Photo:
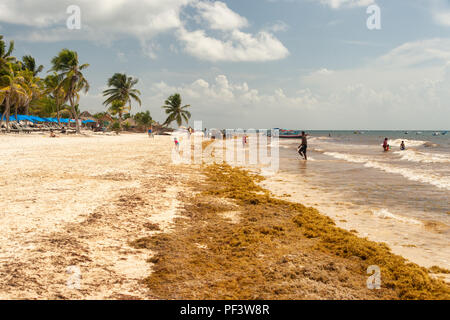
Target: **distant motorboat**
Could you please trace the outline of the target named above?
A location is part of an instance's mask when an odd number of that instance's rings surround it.
[[[420,131],[415,133],[417,134],[415,135],[419,135],[423,133]]]
[[[299,130],[292,130],[280,129],[279,132],[279,138],[285,138],[296,139],[301,138],[301,131]]]
[[[407,131],[405,131],[404,134],[407,135],[410,133]]]
[[[440,134],[445,135],[449,132],[448,131],[444,131]]]
[[[441,134],[439,132],[435,132],[431,135],[435,136],[439,136]]]

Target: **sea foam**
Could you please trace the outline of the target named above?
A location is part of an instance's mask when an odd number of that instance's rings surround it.
[[[401,151],[393,152],[396,154],[401,156],[401,160],[410,161],[410,162],[427,163],[450,163],[450,156],[442,154],[438,154],[426,153],[413,150],[404,150],[406,151]]]
[[[378,169],[390,173],[395,174],[399,174],[408,179],[414,181],[430,184],[442,189],[450,190],[450,177],[445,177],[434,174],[428,171],[419,170],[415,170],[407,168],[396,167],[389,164],[371,160],[366,157],[352,155],[339,153],[335,152],[326,152],[323,154],[333,157],[337,159],[344,160],[350,162],[363,164],[365,167]]]
[[[408,223],[419,225],[423,224],[419,221],[415,219],[409,218],[394,214],[390,212],[386,209],[382,209],[380,210],[372,210],[373,215],[374,215],[382,219],[391,219],[403,222]]]

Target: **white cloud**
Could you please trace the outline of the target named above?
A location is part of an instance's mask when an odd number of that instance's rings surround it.
[[[195,120],[203,120],[205,126],[236,127],[256,127],[260,128],[283,127],[313,129],[331,128],[336,129],[409,129],[432,130],[448,128],[450,92],[450,57],[444,55],[450,43],[450,39],[430,39],[418,42],[406,43],[359,67],[341,70],[324,67],[300,77],[297,87],[287,89],[276,86],[264,92],[244,81],[234,81],[229,76],[219,73],[211,78],[197,77],[185,84],[161,82],[154,84],[146,95],[145,105],[158,106],[170,95],[177,92],[183,96],[183,103],[191,104]],[[152,108],[152,114],[156,120],[164,120],[165,116],[160,108]]]
[[[200,18],[206,21],[212,30],[219,30],[222,32],[214,36],[208,35],[206,30],[202,29],[191,31],[184,27],[180,28],[178,32],[178,37],[184,45],[185,51],[197,58],[210,61],[257,62],[276,60],[282,59],[288,56],[289,52],[285,46],[274,36],[269,31],[261,31],[255,35],[241,31],[241,28],[248,26],[248,21],[230,9],[225,3],[218,1],[214,2],[204,1],[199,1],[192,5],[200,11]]]
[[[289,28],[289,26],[284,22],[280,20],[272,24],[268,27],[266,29],[267,31],[276,33],[277,32],[284,32],[288,30]]]
[[[327,76],[325,75],[330,75],[334,72],[333,71],[326,68],[321,68],[323,69],[320,69],[312,73],[312,75],[322,75]]]
[[[425,64],[435,63],[442,64],[442,61],[446,62],[450,60],[450,39],[434,38],[436,39],[429,39],[412,42],[409,42],[399,46],[388,53],[379,58],[376,62],[377,63],[386,67],[410,67]]]
[[[204,30],[189,31],[185,29],[180,29],[179,38],[185,45],[185,50],[192,55],[200,59],[212,61],[266,61],[282,59],[288,56],[289,52],[283,44],[270,33],[262,31],[255,35],[236,30],[231,31],[230,33],[224,36],[223,40],[208,36]]]
[[[432,15],[435,22],[436,23],[443,26],[450,27],[450,6],[448,2],[449,1],[441,0],[430,0],[430,2],[429,7]]]
[[[85,26],[102,34],[111,34],[132,35],[138,37],[145,37],[176,28],[181,25],[179,14],[182,7],[188,4],[191,0],[95,0],[78,0],[77,4],[81,10],[82,30],[78,31],[79,38],[85,38],[84,31]],[[56,2],[51,0],[30,1],[26,0],[2,0],[0,7],[0,21],[8,23],[43,28],[48,28],[57,26],[64,27],[66,20],[69,16],[66,12],[67,7],[74,4],[72,0],[61,0]]]
[[[350,8],[355,7],[361,7],[368,6],[374,3],[376,1],[372,0],[314,0],[312,1],[317,1],[334,9],[338,9],[344,7]]]
[[[218,30],[229,30],[240,29],[248,26],[248,22],[246,18],[241,16],[235,12],[228,8],[228,6],[224,3],[219,1],[211,2],[207,1],[207,2],[200,1],[194,4],[194,5],[198,10],[202,18],[208,22],[211,29]]]
[[[127,37],[133,37],[140,42],[144,54],[154,60],[161,48],[154,40],[155,36],[163,33],[175,34],[185,47],[185,51],[198,58],[213,61],[265,61],[281,59],[288,55],[288,51],[280,41],[268,31],[262,31],[256,34],[245,33],[240,30],[248,25],[247,19],[230,9],[224,2],[202,0],[78,0],[77,4],[81,10],[81,30],[68,30],[65,25],[66,20],[69,16],[66,12],[67,7],[73,4],[73,0],[61,0],[56,2],[52,0],[31,1],[27,0],[3,0],[0,4],[0,22],[28,26],[29,30],[17,35],[12,35],[15,39],[37,42],[51,42],[71,40],[86,40],[110,44],[115,40]],[[206,22],[207,26],[206,30],[189,31],[185,25],[187,21],[182,21],[181,12],[188,6],[192,6],[200,20]],[[215,31],[215,35],[207,35],[207,31]]]

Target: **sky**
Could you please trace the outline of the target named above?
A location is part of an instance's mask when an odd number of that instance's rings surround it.
[[[139,78],[138,88],[142,94],[142,106],[133,103],[132,113],[149,110],[154,120],[165,121],[165,114],[161,107],[168,96],[180,92],[184,104],[191,105],[192,121],[202,121],[207,128],[283,128],[313,130],[415,130],[450,129],[450,1],[444,0],[230,0],[226,1],[192,0],[0,0],[0,33],[17,44],[14,56],[32,55],[49,70],[51,58],[64,48],[78,51],[80,62],[91,64],[85,73],[92,89],[81,99],[80,108],[92,113],[106,110],[102,93],[106,88],[107,79],[117,72]],[[76,5],[80,10],[80,29],[68,29],[67,22],[74,12],[67,13],[68,7]],[[366,12],[375,5],[379,10],[380,29],[368,29],[367,20],[372,18],[374,11]]]

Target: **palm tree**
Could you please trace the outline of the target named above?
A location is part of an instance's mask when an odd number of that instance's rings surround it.
[[[187,110],[191,105],[187,105],[181,106],[182,100],[180,94],[176,93],[168,98],[165,102],[165,105],[161,107],[164,108],[167,115],[168,113],[168,117],[163,125],[169,126],[173,121],[177,122],[178,126],[181,126],[183,119],[187,124],[191,117],[191,113]]]
[[[36,61],[31,55],[27,55],[22,58],[22,66],[24,70],[28,70],[32,72],[34,77],[36,77],[39,73],[43,71],[44,66],[42,65],[37,66]]]
[[[78,114],[76,111],[76,107],[79,103],[80,97],[79,92],[83,90],[86,94],[89,89],[89,84],[81,71],[89,67],[89,64],[85,64],[79,65],[79,61],[77,52],[66,49],[63,49],[58,55],[51,60],[53,66],[50,71],[60,72],[58,75],[60,82],[59,88],[63,88],[65,94],[64,101],[69,101],[71,107],[72,113],[75,117],[77,133],[80,133],[80,127],[78,119]]]
[[[14,49],[14,41],[10,41],[8,50],[7,48],[6,50],[6,44],[4,40],[3,39],[3,35],[0,35],[0,71],[3,70],[7,72],[8,72],[8,63],[10,63],[15,62],[16,58],[12,56],[11,55]]]
[[[27,98],[24,102],[24,107],[26,116],[27,115],[29,115],[29,107],[31,102],[36,100],[39,99],[42,93],[43,86],[42,82],[40,78],[35,76],[34,75],[33,71],[26,69],[28,70],[20,71],[20,74],[24,77],[26,86],[27,94]]]
[[[129,77],[125,74],[115,73],[108,81],[108,86],[110,89],[103,91],[103,96],[108,98],[102,103],[106,106],[112,105],[114,103],[118,103],[115,101],[121,101],[124,105],[128,104],[131,110],[132,99],[136,101],[141,106],[141,101],[139,97],[141,95],[140,91],[134,88],[139,80],[132,77]]]
[[[154,121],[153,120],[151,116],[149,111],[138,113],[134,116],[134,119],[139,126],[144,127],[148,127],[153,124]]]
[[[5,110],[1,117],[0,122],[1,124],[3,121],[3,119],[6,115],[7,130],[8,134],[10,132],[9,127],[9,123],[10,109],[13,104],[16,108],[16,114],[17,112],[17,107],[22,104],[28,97],[27,87],[26,82],[23,76],[15,72],[11,63],[9,63],[7,72],[0,77],[0,101],[5,103]]]
[[[109,111],[111,115],[119,115],[119,122],[121,125],[123,118],[123,114],[126,112],[131,110],[131,108],[130,106],[126,106],[124,102],[120,100],[116,100],[112,102],[108,110]]]
[[[50,94],[50,97],[54,99],[55,106],[56,110],[56,114],[58,121],[59,126],[61,124],[60,119],[60,114],[61,108],[65,101],[65,93],[58,76],[55,72],[54,74],[50,75],[47,76],[44,81],[45,86],[47,95],[48,94]]]

